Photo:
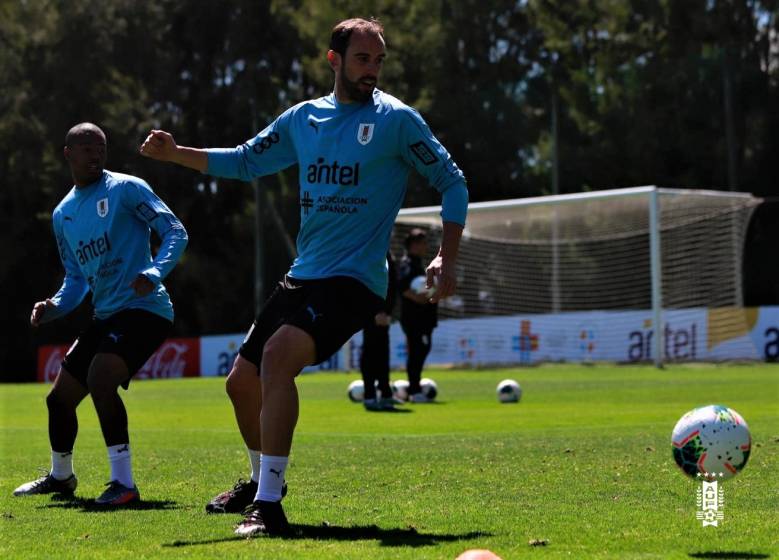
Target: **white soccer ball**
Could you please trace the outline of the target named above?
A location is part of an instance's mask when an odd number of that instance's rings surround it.
[[[409,394],[408,395],[409,381],[401,379],[392,382],[391,386],[393,393],[394,398],[404,401],[408,400]]]
[[[438,393],[438,389],[436,383],[432,379],[426,378],[422,378],[420,381],[420,385],[422,394],[430,400],[435,400]]]
[[[498,384],[496,391],[498,400],[502,403],[514,403],[519,402],[522,396],[522,390],[518,382],[512,379],[505,379]]]
[[[709,405],[689,411],[677,422],[672,433],[672,449],[674,460],[684,473],[693,478],[709,480],[725,480],[733,477],[743,469],[749,457],[751,448],[751,437],[748,426],[742,417],[734,410],[722,405]]]
[[[362,402],[364,399],[364,384],[362,380],[355,380],[349,384],[348,389],[348,395],[349,399],[353,402]]]
[[[411,290],[417,294],[426,295],[432,297],[435,292],[435,282],[433,287],[429,288],[426,287],[427,278],[423,275],[419,275],[413,279],[410,285]]]

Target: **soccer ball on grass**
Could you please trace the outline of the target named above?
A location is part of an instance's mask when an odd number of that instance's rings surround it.
[[[422,378],[420,381],[421,393],[431,401],[436,399],[438,393],[438,389],[436,383],[432,379],[428,378]]]
[[[356,403],[364,401],[364,384],[362,380],[355,380],[350,383],[348,387],[348,394],[349,400]]]
[[[733,477],[743,469],[747,462],[751,448],[751,437],[748,426],[742,417],[734,410],[722,405],[709,405],[689,411],[678,421],[672,432],[672,449],[674,460],[684,473],[693,478],[709,480],[725,480]]]
[[[518,382],[512,379],[505,379],[498,384],[496,391],[498,400],[502,403],[515,403],[520,401],[522,394],[522,390]]]
[[[401,379],[391,382],[391,390],[392,388],[394,398],[399,399],[397,400],[407,401],[409,396],[408,390],[409,386],[409,381]]]

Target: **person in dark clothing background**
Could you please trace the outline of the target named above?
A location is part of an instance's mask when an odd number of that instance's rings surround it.
[[[399,265],[398,290],[401,294],[401,326],[406,336],[408,349],[407,364],[409,402],[424,403],[431,401],[422,392],[420,385],[421,374],[426,358],[430,351],[432,343],[432,333],[437,324],[437,304],[430,302],[431,292],[425,289],[424,280],[418,279],[426,275],[425,266],[421,260],[427,255],[427,237],[425,231],[414,227],[405,238],[406,253]]]
[[[392,313],[395,304],[397,293],[397,272],[393,255],[388,251],[387,256],[389,281],[386,299],[382,310],[377,313],[373,319],[366,324],[363,330],[363,344],[360,362],[360,368],[364,384],[364,407],[368,410],[376,411],[383,410],[394,410],[394,405],[402,403],[394,398],[390,387],[389,374],[390,366],[389,331]],[[381,396],[377,397],[377,388]]]

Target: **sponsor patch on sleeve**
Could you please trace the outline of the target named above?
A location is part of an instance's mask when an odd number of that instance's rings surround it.
[[[148,222],[153,221],[159,214],[146,202],[141,202],[136,208],[137,212]]]
[[[420,161],[423,165],[430,165],[438,161],[438,158],[435,154],[422,140],[409,146],[412,152]]]

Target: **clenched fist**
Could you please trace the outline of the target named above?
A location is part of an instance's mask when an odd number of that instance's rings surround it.
[[[48,300],[36,302],[31,314],[30,321],[31,325],[35,327],[39,326],[41,320],[46,310],[50,307],[55,307],[51,299],[46,299]]]
[[[140,147],[140,151],[141,155],[162,161],[171,161],[178,147],[173,137],[170,133],[160,130],[152,130]]]

